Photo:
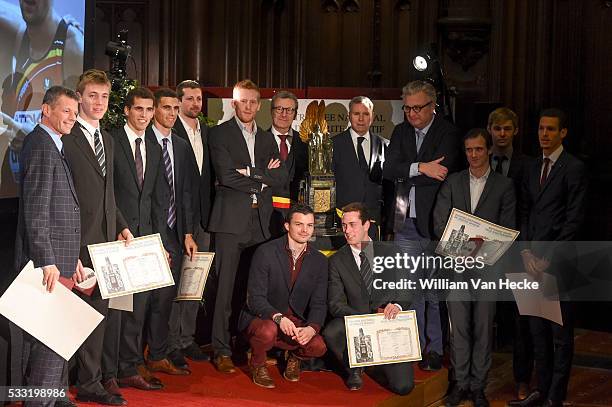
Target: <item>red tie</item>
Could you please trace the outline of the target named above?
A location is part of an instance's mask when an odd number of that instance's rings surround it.
[[[540,185],[543,186],[546,181],[548,175],[549,169],[549,167],[551,160],[547,157],[543,159],[544,163],[544,167],[542,172],[540,181]]]
[[[287,139],[288,135],[284,134],[286,135],[277,135],[280,139],[280,144],[279,148],[280,152],[280,158],[283,163],[287,159],[289,152],[287,143]]]

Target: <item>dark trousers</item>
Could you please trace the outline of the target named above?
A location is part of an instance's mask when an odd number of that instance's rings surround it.
[[[243,251],[264,241],[265,239],[259,217],[259,212],[256,208],[251,210],[249,226],[244,234],[216,233],[215,237],[216,253],[217,289],[212,332],[212,343],[215,355],[232,356],[231,344],[230,319],[232,315],[232,303],[236,293],[235,303],[244,303],[246,291],[245,284],[234,292],[239,266],[244,265],[243,269],[248,270],[247,264],[249,263],[245,257],[249,257],[253,253],[249,251],[243,255]],[[236,315],[241,307],[241,306],[236,307]],[[244,273],[244,282],[248,273]]]
[[[27,368],[25,372],[25,386],[35,386],[50,389],[66,387],[62,382],[63,372],[66,362],[63,358],[46,346],[28,334],[24,332],[23,362],[23,367]],[[55,399],[50,398],[45,400],[24,402],[24,406],[31,407],[51,407],[55,405]]]
[[[148,324],[145,330],[145,336],[149,349],[149,359],[156,361],[166,358],[168,354],[169,323],[173,302],[176,296],[176,285],[157,289],[155,294],[149,297],[148,320]],[[183,239],[179,237],[175,228],[173,229],[167,228],[163,240],[164,247],[170,253],[170,265],[174,280],[178,285],[183,257],[183,249],[182,245]]]
[[[381,385],[394,393],[402,395],[408,394],[414,388],[414,376],[412,363],[397,363],[392,364],[376,366],[367,369],[366,373]],[[346,332],[343,318],[336,318],[327,323],[322,333],[328,348],[342,365],[345,369],[349,368],[346,341]]]
[[[292,351],[295,356],[302,360],[323,356],[327,350],[325,343],[321,335],[317,334],[305,345],[301,345],[288,336],[283,333],[274,321],[255,318],[251,322],[245,331],[245,334],[252,350],[252,354],[250,363],[252,367],[259,367],[265,365],[268,351],[275,347],[280,349]],[[305,326],[304,322],[292,316],[290,316],[296,327],[301,327]]]
[[[106,321],[104,319],[92,332],[77,351],[76,355],[77,377],[77,390],[79,394],[101,394],[106,393],[101,383],[102,377],[101,368]],[[102,299],[98,288],[96,287],[91,296],[88,296],[75,290],[74,292],[84,301],[99,312],[106,317],[108,312],[108,300]]]
[[[103,382],[118,377],[119,353],[121,338],[121,331],[122,317],[126,314],[125,312],[109,308],[107,314],[105,321],[105,328],[103,345],[102,364],[102,378]],[[134,303],[136,300],[134,294]]]
[[[463,389],[475,391],[485,389],[487,378],[491,365],[491,355],[493,339],[493,323],[495,315],[496,303],[488,301],[447,301],[451,329],[450,330],[451,362],[454,372],[454,377],[458,386]]]
[[[574,326],[572,306],[571,302],[560,302],[563,321],[563,326],[539,317],[530,317],[530,326],[534,350],[534,358],[537,381],[537,389],[551,401],[563,401],[566,397],[574,350]]]
[[[514,320],[513,341],[513,372],[515,383],[530,383],[533,370],[534,361],[533,348],[530,331],[530,317],[526,316],[521,316],[518,311],[516,304],[509,303],[512,307]]]

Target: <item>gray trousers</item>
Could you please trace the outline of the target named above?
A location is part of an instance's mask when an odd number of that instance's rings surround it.
[[[490,301],[447,301],[450,325],[451,364],[453,368],[456,383],[460,388],[468,390],[485,390],[487,378],[491,365],[491,354],[493,338],[493,322],[497,303]]]
[[[193,343],[196,330],[198,312],[200,305],[200,301],[173,301],[169,323],[168,352],[184,349]],[[195,241],[198,247],[198,251],[208,251],[210,247],[210,234],[204,231],[199,224],[194,234]]]

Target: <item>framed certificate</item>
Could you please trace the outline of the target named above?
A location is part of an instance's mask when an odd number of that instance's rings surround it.
[[[193,259],[190,259],[189,256],[184,256],[181,272],[180,279],[176,300],[192,300],[201,301],[205,286],[214,256],[214,252],[198,252],[193,254]]]
[[[501,256],[510,248],[512,244],[519,235],[519,231],[504,227],[498,225],[457,209],[453,208],[450,215],[439,243],[435,250],[437,254],[444,256],[457,257],[467,256],[474,257],[481,256],[485,265],[494,265]]]
[[[385,319],[383,313],[348,316],[344,316],[349,360],[349,364],[351,368],[386,364],[417,361],[421,359],[421,354],[415,310],[401,311],[395,319]]]
[[[173,285],[175,284],[161,239],[160,234],[154,234],[133,239],[127,247],[123,241],[118,241],[88,245],[88,250],[92,261],[102,298],[113,298]]]

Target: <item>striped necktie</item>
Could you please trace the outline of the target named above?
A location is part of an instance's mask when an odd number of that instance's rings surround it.
[[[368,294],[371,294],[373,282],[373,275],[371,267],[365,252],[361,251],[359,255],[361,260],[360,271],[363,280],[367,290]]]
[[[164,137],[163,140],[163,157],[165,169],[165,174],[170,190],[169,204],[168,213],[167,224],[171,229],[175,226],[176,222],[176,216],[175,195],[173,179],[173,171],[172,164],[169,153],[168,148],[168,138]]]
[[[101,141],[100,133],[97,128],[94,134],[94,144],[95,154],[101,170],[103,176],[106,176],[106,172],[105,155],[103,147]]]

